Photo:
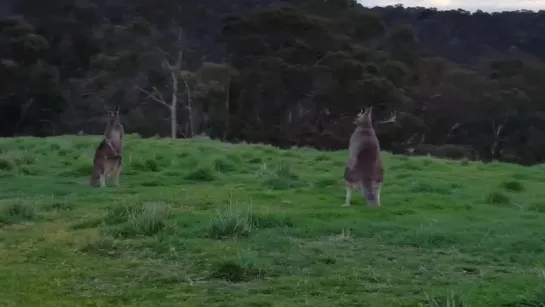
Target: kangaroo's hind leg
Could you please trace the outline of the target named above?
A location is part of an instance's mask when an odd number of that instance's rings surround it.
[[[357,189],[359,185],[358,182],[354,182],[347,180],[345,180],[346,195],[345,196],[345,203],[342,205],[345,207],[349,207],[351,202],[352,191],[353,189]]]
[[[120,159],[116,161],[114,167],[112,174],[113,180],[113,186],[115,187],[119,187],[119,178],[122,168],[122,160]]]
[[[350,186],[348,185],[346,185],[346,191],[345,202],[343,206],[348,207],[350,206],[351,198],[351,194],[352,190]]]
[[[94,170],[93,171],[91,175],[90,181],[90,185],[95,187],[99,185],[100,177],[100,173],[98,171]]]
[[[374,185],[374,193],[376,200],[376,206],[379,207],[381,206],[380,196],[381,192],[381,188],[382,182],[375,182]]]
[[[106,187],[106,175],[107,174],[104,173],[100,174],[100,180],[99,178],[100,186],[102,188]]]
[[[375,187],[375,183],[371,181],[365,181],[367,182],[362,182],[360,185],[360,190],[367,201],[368,205],[375,206],[373,207],[378,207],[378,199],[376,193]]]
[[[91,175],[91,181],[90,179],[91,186],[97,186],[104,187],[106,186],[105,182],[106,176],[104,167],[96,164]]]

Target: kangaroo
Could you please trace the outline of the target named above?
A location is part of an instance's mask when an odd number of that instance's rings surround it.
[[[380,154],[380,145],[373,126],[371,115],[372,107],[368,107],[363,111],[358,114],[355,120],[356,128],[350,137],[349,146],[349,157],[344,172],[344,176],[346,187],[346,196],[344,206],[350,206],[351,196],[352,189],[360,189],[368,204],[376,207],[380,207],[380,198],[381,186],[383,181],[384,171]],[[378,124],[387,123],[394,123],[396,118],[396,113],[394,112],[390,119],[376,123]]]
[[[122,167],[122,154],[124,135],[124,129],[120,122],[119,113],[119,107],[116,106],[112,108],[107,108],[108,112],[108,123],[104,135],[104,137],[97,149],[94,156],[94,168],[91,177],[91,185],[94,186],[106,187],[106,177],[113,177],[114,186],[119,186],[119,177]]]

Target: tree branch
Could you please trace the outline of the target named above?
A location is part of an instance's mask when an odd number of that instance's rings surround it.
[[[166,106],[166,107],[170,108],[171,106],[166,103],[163,98],[160,92],[154,87],[154,93],[151,93],[145,90],[136,84],[133,85],[148,96],[147,98],[150,98],[155,101]],[[158,95],[159,97],[155,96]]]
[[[157,87],[153,86],[155,87],[152,87],[154,95],[155,94],[156,94],[158,99],[166,103],[166,101],[163,96],[161,92],[157,89]]]
[[[173,61],[177,60],[172,56],[172,55],[165,51],[161,48],[160,47],[156,47],[156,50],[164,56],[166,58],[162,61],[165,62],[166,62],[167,66],[171,66],[168,62],[168,60]]]

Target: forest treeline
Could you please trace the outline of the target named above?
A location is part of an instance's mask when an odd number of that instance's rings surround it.
[[[545,162],[545,12],[526,11],[491,13],[457,10],[443,11],[427,8],[406,8],[399,6],[367,8],[351,0],[247,0],[243,1],[209,0],[196,1],[180,0],[63,0],[55,1],[22,0],[5,2],[0,8],[0,136],[79,134],[101,134],[106,124],[106,105],[120,105],[125,131],[145,135],[188,137],[200,134],[227,141],[263,142],[283,147],[310,146],[325,150],[346,148],[356,114],[367,106],[373,106],[373,117],[379,120],[396,111],[397,124],[377,126],[382,148],[396,153],[433,155],[442,157],[507,161],[527,165]]]

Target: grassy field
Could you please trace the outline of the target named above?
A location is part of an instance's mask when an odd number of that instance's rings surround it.
[[[351,208],[344,207],[343,169],[347,152],[320,152],[308,149],[281,150],[265,145],[234,145],[202,139],[172,141],[131,136],[127,139],[120,188],[89,188],[92,156],[99,137],[68,137],[0,139],[0,307],[71,306],[328,306],[488,306],[545,306],[543,267],[545,260],[545,170],[539,166],[528,168],[496,163],[487,164],[394,156],[385,153],[386,176],[381,209],[366,207],[362,195],[354,193]]]

